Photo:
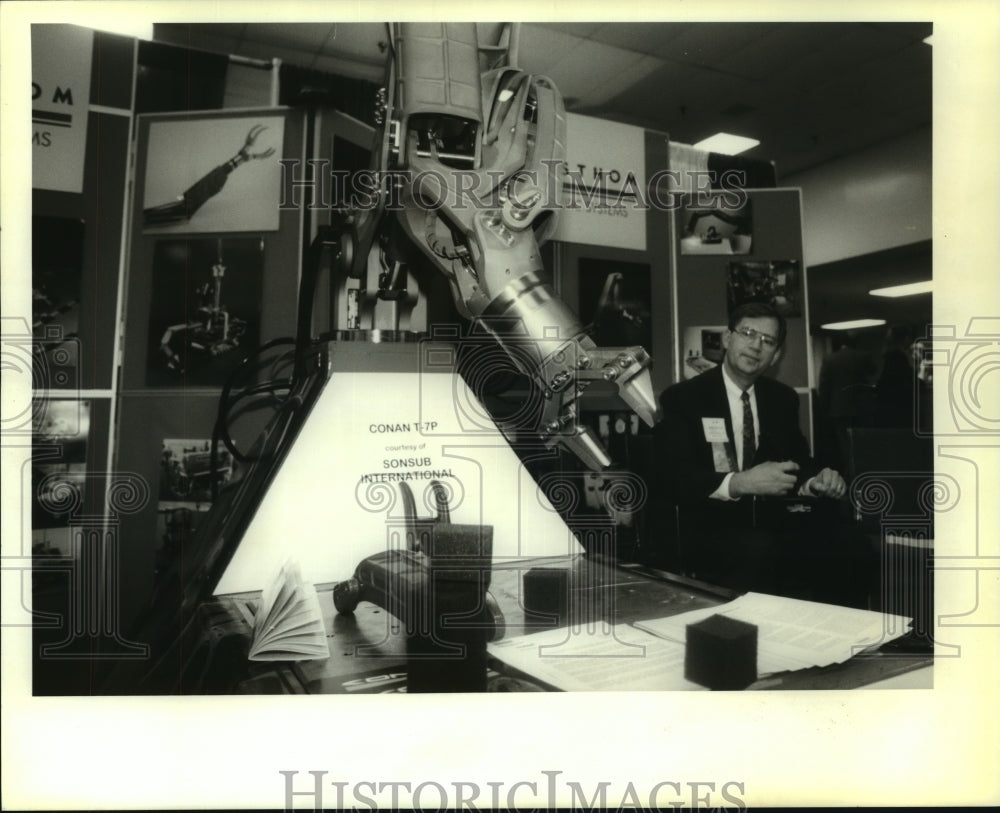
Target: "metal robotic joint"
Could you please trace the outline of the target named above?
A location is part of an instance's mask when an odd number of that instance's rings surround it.
[[[561,167],[566,157],[566,114],[560,91],[546,77],[525,73],[512,64],[481,73],[476,28],[473,24],[450,26],[445,31],[401,22],[393,27],[395,41],[384,98],[383,169],[401,169],[393,222],[433,268],[446,277],[456,309],[464,318],[481,321],[521,372],[533,380],[545,398],[538,433],[547,446],[561,445],[597,471],[611,464],[591,430],[580,420],[577,399],[592,382],[602,380],[613,385],[624,402],[651,426],[659,417],[650,375],[651,358],[642,348],[597,348],[576,313],[557,295],[539,247],[554,234],[560,212]],[[381,279],[380,290],[392,291],[388,276]],[[365,287],[376,288],[376,276]]]

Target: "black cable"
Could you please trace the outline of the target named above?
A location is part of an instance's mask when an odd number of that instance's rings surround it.
[[[288,344],[295,344],[295,340],[289,337],[282,337],[270,341],[245,356],[229,376],[220,395],[218,412],[213,428],[210,452],[212,495],[213,502],[218,498],[218,480],[215,474],[218,467],[218,446],[220,439],[234,457],[241,462],[250,462],[248,458],[237,450],[229,432],[228,417],[233,405],[242,399],[242,395],[233,401],[231,393],[239,380],[249,371],[251,362],[257,360],[262,354],[275,347]],[[279,389],[284,389],[286,380],[281,380],[281,388],[273,380],[251,388],[254,394],[262,394],[266,391],[274,392]],[[287,379],[287,388],[291,388],[293,381]]]
[[[324,249],[335,244],[341,234],[334,227],[323,226],[305,253],[297,309],[297,331],[295,337],[283,337],[269,341],[252,353],[245,356],[227,380],[220,396],[218,413],[213,430],[211,450],[211,466],[214,473],[218,462],[218,444],[220,440],[237,461],[245,463],[258,462],[261,458],[257,455],[245,455],[237,449],[229,431],[229,415],[235,405],[244,398],[267,394],[273,395],[282,390],[291,393],[306,377],[306,355],[314,345],[312,337],[312,313]],[[233,390],[244,375],[249,374],[250,364],[270,349],[283,345],[294,345],[293,373],[290,379],[271,380],[245,389],[237,397],[232,395]],[[337,244],[337,252],[331,264],[331,284],[341,249]],[[217,479],[213,477],[213,501],[218,495]]]
[[[222,427],[226,430],[224,434],[220,433],[220,439],[233,456],[241,463],[256,462],[260,457],[240,452],[228,432],[228,425],[233,416],[231,415],[232,411],[241,400],[265,394],[274,395],[281,391],[285,392],[286,396],[291,393],[291,379],[281,379],[275,381],[262,383],[243,390],[228,403],[226,411],[222,421]],[[278,402],[279,409],[283,404],[284,398]]]
[[[303,260],[304,267],[301,279],[297,312],[297,331],[295,340],[296,350],[293,377],[297,384],[305,376],[305,357],[308,350],[312,345],[312,312],[315,300],[315,291],[319,277],[324,249],[330,245],[334,245],[339,235],[338,230],[331,226],[322,226],[305,253]],[[339,245],[331,265],[331,274],[330,285],[334,284],[334,273],[340,254]]]

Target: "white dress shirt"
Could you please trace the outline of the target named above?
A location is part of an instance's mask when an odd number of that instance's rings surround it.
[[[736,444],[736,437],[731,439],[737,460],[738,470],[743,471],[742,429],[743,417],[742,390],[729,376],[723,365],[722,374],[725,385],[734,435],[737,427],[741,430],[738,436],[741,442]],[[717,489],[711,494],[709,498],[727,501],[735,501],[741,498],[732,496],[729,488],[734,472],[729,472],[724,478]],[[760,434],[758,413],[755,394],[755,387],[751,386],[748,391],[754,426],[755,448],[759,445]],[[812,477],[802,484],[796,493],[800,496],[815,496],[811,487],[816,477]]]
[[[742,395],[743,391],[731,378],[723,364],[722,374],[729,406],[734,437],[730,439],[735,452],[738,470],[743,470],[743,450],[742,445],[743,409]],[[734,500],[739,499],[730,495],[729,486],[733,472],[726,474],[716,491],[709,496],[714,499],[727,500]],[[759,441],[760,434],[758,413],[755,394],[755,388],[753,384],[747,391],[749,395],[749,401],[753,418],[755,443]],[[740,442],[736,443],[736,437],[740,437]],[[736,428],[740,428],[740,433],[736,433]]]

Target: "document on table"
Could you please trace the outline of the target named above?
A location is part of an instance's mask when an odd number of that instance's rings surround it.
[[[553,629],[490,643],[488,648],[490,655],[527,675],[564,691],[628,691],[699,690],[705,688],[684,678],[684,644],[658,637],[625,624]]]
[[[636,622],[636,627],[679,644],[685,644],[687,626],[717,614],[756,625],[758,629],[758,677],[772,673],[840,663],[867,649],[879,646],[903,635],[909,630],[913,620],[907,617],[757,593],[747,594],[727,604],[653,620]]]

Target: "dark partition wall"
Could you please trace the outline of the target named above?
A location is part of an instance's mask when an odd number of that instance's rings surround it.
[[[297,207],[281,208],[280,159],[299,158],[303,137],[303,116],[283,108],[142,115],[138,120],[124,330],[129,339],[123,354],[117,444],[117,466],[145,478],[151,495],[148,505],[122,520],[122,534],[127,543],[121,550],[123,627],[127,629],[148,599],[157,577],[171,556],[180,555],[212,501],[213,487],[237,475],[238,464],[223,446],[213,459],[210,445],[222,390],[242,361],[273,340],[294,336],[300,264],[301,216]],[[250,136],[249,158],[227,172],[215,171],[243,148]],[[260,427],[253,420],[238,445],[244,452]],[[189,162],[185,144],[202,145]],[[207,192],[197,192],[206,176],[211,176]],[[178,197],[190,205],[176,207]]]
[[[114,519],[108,505],[117,499],[117,479],[109,453],[115,406],[120,279],[123,259],[136,44],[132,38],[66,26],[33,25],[32,79],[39,102],[50,100],[65,110],[46,114],[33,109],[33,187],[30,205],[34,397],[31,471],[22,473],[20,487],[29,491],[30,538],[22,539],[22,552],[32,551],[32,691],[36,694],[86,694],[93,689],[91,660],[101,649],[100,635],[115,627],[113,595],[118,586],[114,578],[105,580],[102,567],[116,558]],[[83,122],[87,126],[81,165],[65,158],[63,138]],[[53,45],[63,35],[88,42],[87,53],[68,54]],[[90,86],[74,85],[75,69],[90,62]]]
[[[113,386],[119,274],[123,242],[135,40],[94,31],[91,74],[90,99],[83,170],[83,186],[80,194],[34,188],[32,198],[34,242],[44,251],[35,253],[41,264],[47,263],[44,249],[62,245],[64,253],[46,267],[36,269],[34,286],[41,296],[35,298],[35,323],[61,329],[62,338],[70,340],[64,349],[80,356],[67,366],[65,352],[49,359],[50,365],[63,368],[64,375],[53,376],[47,385],[56,390],[110,390]],[[46,160],[40,153],[33,160]]]

